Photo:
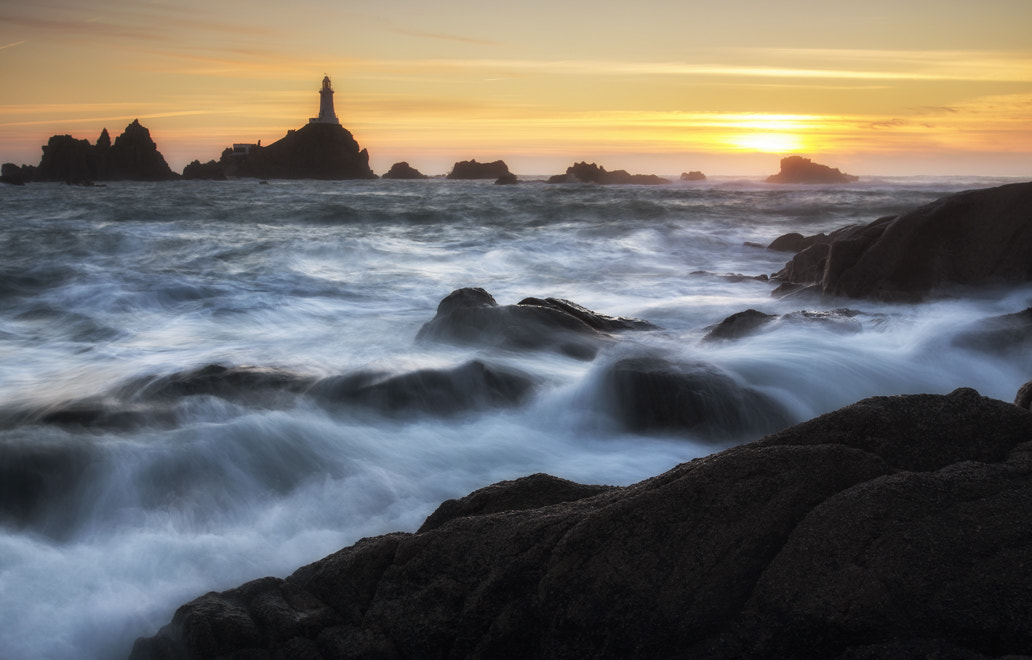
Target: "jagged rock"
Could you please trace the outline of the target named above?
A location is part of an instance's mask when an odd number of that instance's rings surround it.
[[[160,181],[176,179],[177,175],[170,169],[151,137],[148,129],[140,124],[138,120],[134,120],[114,141],[109,150],[104,147],[105,130],[98,142],[97,151],[102,154],[107,150],[114,178],[147,181]]]
[[[455,163],[451,172],[447,175],[447,179],[458,180],[498,179],[510,174],[508,167],[502,160],[486,163],[480,163],[473,159],[468,161],[463,161]]]
[[[67,135],[53,135],[44,147],[36,178],[42,181],[61,181],[69,183],[88,183],[94,181],[118,180],[157,181],[172,180],[178,177],[169,167],[150,136],[149,130],[135,120],[112,143],[106,129],[102,131],[96,145],[92,145],[86,140],[77,140]]]
[[[416,169],[411,167],[407,162],[399,162],[392,165],[389,171],[381,177],[385,179],[414,180],[428,179],[428,176],[423,174]]]
[[[799,156],[792,156],[781,159],[780,164],[781,168],[779,173],[766,178],[766,183],[806,183],[821,184],[847,183],[859,181],[859,177],[842,173],[839,169],[824,165],[813,163],[810,159]]]
[[[377,177],[369,167],[369,155],[366,149],[361,149],[351,133],[339,124],[312,122],[296,130],[290,130],[285,137],[267,146],[254,145],[244,154],[237,154],[228,149],[223,152],[220,161],[227,176],[267,179],[308,179],[329,180],[372,179]]]
[[[670,183],[669,181],[655,175],[630,174],[624,170],[610,172],[594,163],[579,162],[569,167],[564,175],[556,175],[549,178],[547,183],[583,183],[653,185]]]
[[[832,233],[830,242],[813,244],[795,256],[775,277],[783,281],[802,285],[817,284],[824,294],[892,300],[919,300],[934,290],[953,285],[983,285],[1025,282],[1032,279],[1032,183],[1021,183],[954,194],[900,215],[881,218],[867,225],[845,227]]]
[[[565,300],[550,298],[546,300],[529,298],[516,305],[499,305],[489,293],[480,288],[464,288],[452,292],[439,304],[436,317],[422,326],[416,338],[421,341],[433,340],[453,343],[503,347],[510,349],[552,350],[581,359],[592,359],[609,332],[628,329],[649,329],[652,325],[642,320],[615,318],[602,315]]]
[[[688,171],[690,172],[685,172],[680,175],[680,181],[701,181],[706,180],[705,174],[700,171]]]
[[[224,172],[222,164],[213,160],[203,164],[198,160],[194,160],[184,168],[182,175],[183,179],[190,180],[206,180],[225,181],[227,178]]]
[[[509,174],[504,174],[498,178],[495,182],[496,185],[513,185],[519,183],[519,181],[516,175],[512,173],[507,173]]]
[[[1032,654],[1032,572],[1022,569],[1032,563],[1032,412],[961,389],[948,395],[914,395],[868,399],[763,439],[690,462],[630,487],[581,491],[543,479],[497,485],[470,495],[422,532],[365,539],[282,578],[264,578],[221,593],[209,593],[179,608],[170,624],[134,645],[131,660],[228,657],[628,658],[689,657],[701,660],[740,658],[1022,657]],[[560,496],[543,495],[539,509],[533,482]]]

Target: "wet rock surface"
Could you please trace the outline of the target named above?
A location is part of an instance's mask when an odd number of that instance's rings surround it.
[[[448,343],[498,347],[520,350],[551,350],[579,359],[592,359],[606,340],[608,333],[621,330],[641,330],[655,328],[644,320],[616,318],[600,314],[565,300],[553,298],[544,299],[528,298],[515,305],[501,305],[483,288],[464,288],[454,291],[442,300],[433,319],[422,326],[417,336],[419,341],[443,341]]]
[[[1032,412],[959,389],[951,394],[870,398],[755,442],[686,463],[652,479],[622,488],[581,487],[540,475],[488,487],[452,504],[422,531],[366,539],[301,569],[286,579],[266,578],[220,593],[209,593],[179,608],[172,621],[154,636],[136,641],[133,660],[211,657],[640,658],[899,657],[908,654],[979,658],[1032,654],[1032,573],[1021,568],[1032,561]]]
[[[774,278],[797,285],[818,285],[823,294],[829,295],[902,301],[917,301],[935,291],[961,286],[987,286],[1032,281],[1032,183],[1020,183],[958,193],[900,215],[881,218],[867,225],[847,227],[830,234],[827,241],[817,241],[801,250]]]

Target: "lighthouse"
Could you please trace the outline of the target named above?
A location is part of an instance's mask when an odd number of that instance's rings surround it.
[[[333,99],[334,92],[331,86],[331,82],[328,75],[323,78],[320,94],[320,108],[318,118],[310,118],[310,123],[319,123],[340,124],[339,120],[334,112]]]

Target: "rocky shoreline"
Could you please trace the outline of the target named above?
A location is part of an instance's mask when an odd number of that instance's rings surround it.
[[[154,636],[136,641],[131,660],[234,657],[273,658],[509,658],[802,657],[853,658],[940,657],[982,658],[1032,654],[1032,572],[1023,569],[1032,559],[1032,411],[964,389],[945,395],[873,397],[754,442],[680,465],[666,473],[627,487],[586,486],[539,474],[495,485],[443,504],[416,533],[397,533],[366,539],[299,570],[287,578],[266,578],[189,602]]]
[[[870,398],[745,444],[687,463],[632,486],[579,485],[543,474],[500,483],[443,504],[418,531],[365,539],[282,578],[268,577],[188,602],[155,636],[137,640],[132,660],[238,657],[297,658],[550,658],[991,657],[1032,654],[1032,521],[1032,381],[1018,391],[1014,404],[983,397],[973,390]],[[798,253],[777,278],[824,294],[915,299],[946,287],[1032,280],[1032,183],[956,194],[914,211],[815,239],[798,236],[778,242]],[[483,289],[460,289],[444,299],[418,340],[560,352],[587,361],[618,332],[653,330],[647,321],[600,315],[566,300],[531,298],[501,306]],[[748,432],[748,422],[783,429],[779,412],[749,390],[727,389],[707,365],[668,364],[655,355],[611,364],[605,380],[614,393],[610,413],[631,429],[706,431],[710,418]],[[776,323],[820,323],[839,333],[853,333],[855,311],[844,308],[822,313],[803,311],[778,317],[747,309],[713,328],[705,341],[739,341]],[[1028,310],[978,323],[958,340],[995,350],[1026,346],[1032,331]],[[493,391],[517,392],[534,383],[499,378],[484,371]],[[860,290],[836,287],[852,268],[870,285]],[[349,379],[344,396],[369,398]],[[728,410],[758,415],[737,420]],[[903,270],[891,256],[906,253]]]

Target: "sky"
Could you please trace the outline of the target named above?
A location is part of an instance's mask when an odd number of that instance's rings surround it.
[[[767,175],[777,171],[779,158],[794,153],[859,175],[1032,175],[1032,0],[819,0],[626,0],[489,2],[485,0],[381,0],[363,3],[335,0],[0,0],[0,162],[37,164],[48,137],[60,133],[95,142],[104,127],[115,137],[138,117],[176,172],[193,160],[217,160],[222,150],[235,142],[273,142],[318,114],[320,80],[332,77],[336,115],[370,155],[373,170],[382,175],[394,162],[405,161],[427,174],[445,174],[457,160],[504,160],[517,174],[555,174],[579,160],[639,173],[675,174],[693,169],[714,175]]]

